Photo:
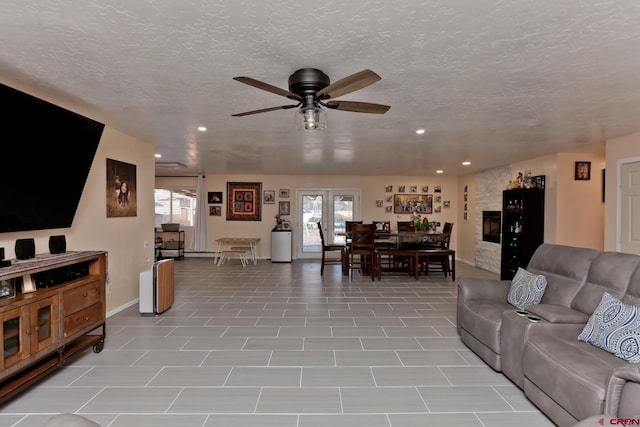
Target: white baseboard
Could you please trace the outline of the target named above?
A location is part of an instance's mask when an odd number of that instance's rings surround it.
[[[190,258],[212,258],[214,257],[218,254],[214,252],[185,252],[184,256]]]

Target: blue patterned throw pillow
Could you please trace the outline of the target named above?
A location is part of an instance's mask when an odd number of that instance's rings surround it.
[[[547,286],[547,281],[545,276],[533,274],[519,267],[513,279],[508,293],[507,300],[508,303],[520,309],[524,309],[527,305],[537,304],[540,302]]]
[[[593,345],[632,363],[640,363],[640,306],[626,304],[609,294],[605,292],[599,304],[589,319],[583,330],[578,337],[579,340]]]

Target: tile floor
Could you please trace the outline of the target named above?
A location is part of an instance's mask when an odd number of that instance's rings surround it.
[[[455,329],[456,283],[436,275],[420,277],[419,282],[403,274],[385,275],[382,281],[372,282],[369,277],[342,277],[337,266],[326,266],[324,278],[319,275],[319,261],[295,261],[290,264],[272,264],[266,259],[242,269],[237,259],[218,268],[207,258],[189,258],[176,262],[176,300],[174,306],[160,316],[140,317],[137,304],[108,319],[106,347],[98,354],[88,351],[75,361],[0,408],[0,426],[41,426],[53,414],[66,412],[83,414],[103,426],[260,427],[412,427],[417,426],[518,427],[553,426],[504,375],[494,372],[460,342]],[[457,277],[495,275],[459,262]]]

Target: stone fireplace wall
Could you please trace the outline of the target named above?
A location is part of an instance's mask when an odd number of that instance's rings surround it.
[[[501,265],[501,245],[497,243],[487,242],[482,240],[482,211],[502,211],[502,191],[507,188],[508,183],[512,176],[511,166],[503,166],[478,173],[476,177],[476,199],[475,222],[476,226],[475,231],[475,263],[477,267],[499,274]]]

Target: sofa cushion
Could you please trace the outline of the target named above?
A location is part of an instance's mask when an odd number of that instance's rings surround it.
[[[585,282],[591,262],[601,252],[593,249],[582,248],[552,244],[542,244],[536,250],[526,268],[531,273],[544,275],[547,279],[547,287],[543,296],[542,303],[570,306],[572,300]]]
[[[464,302],[464,309],[460,311],[458,321],[463,329],[495,353],[500,355],[500,334],[502,319],[502,313],[506,310],[514,310],[512,306],[506,303],[498,303],[490,301],[474,300]]]
[[[578,340],[586,342],[604,350],[632,363],[640,363],[640,319],[639,306],[624,303],[605,291],[599,304],[578,337]]]
[[[608,381],[616,367],[622,366],[629,363],[594,346],[580,341],[557,338],[547,335],[530,336],[527,342],[523,354],[523,372],[526,378],[574,417],[579,420],[589,416],[603,412]]]
[[[100,427],[100,425],[80,415],[74,414],[59,414],[50,418],[44,425],[44,427]]]
[[[617,298],[622,298],[629,286],[633,275],[640,264],[640,257],[637,255],[614,252],[603,252],[593,260],[585,283],[571,303],[571,307],[590,315],[594,312],[600,301],[604,292],[607,292]]]
[[[533,274],[519,267],[512,281],[507,298],[507,302],[520,309],[524,309],[527,305],[537,304],[540,302],[547,286],[546,276]]]

